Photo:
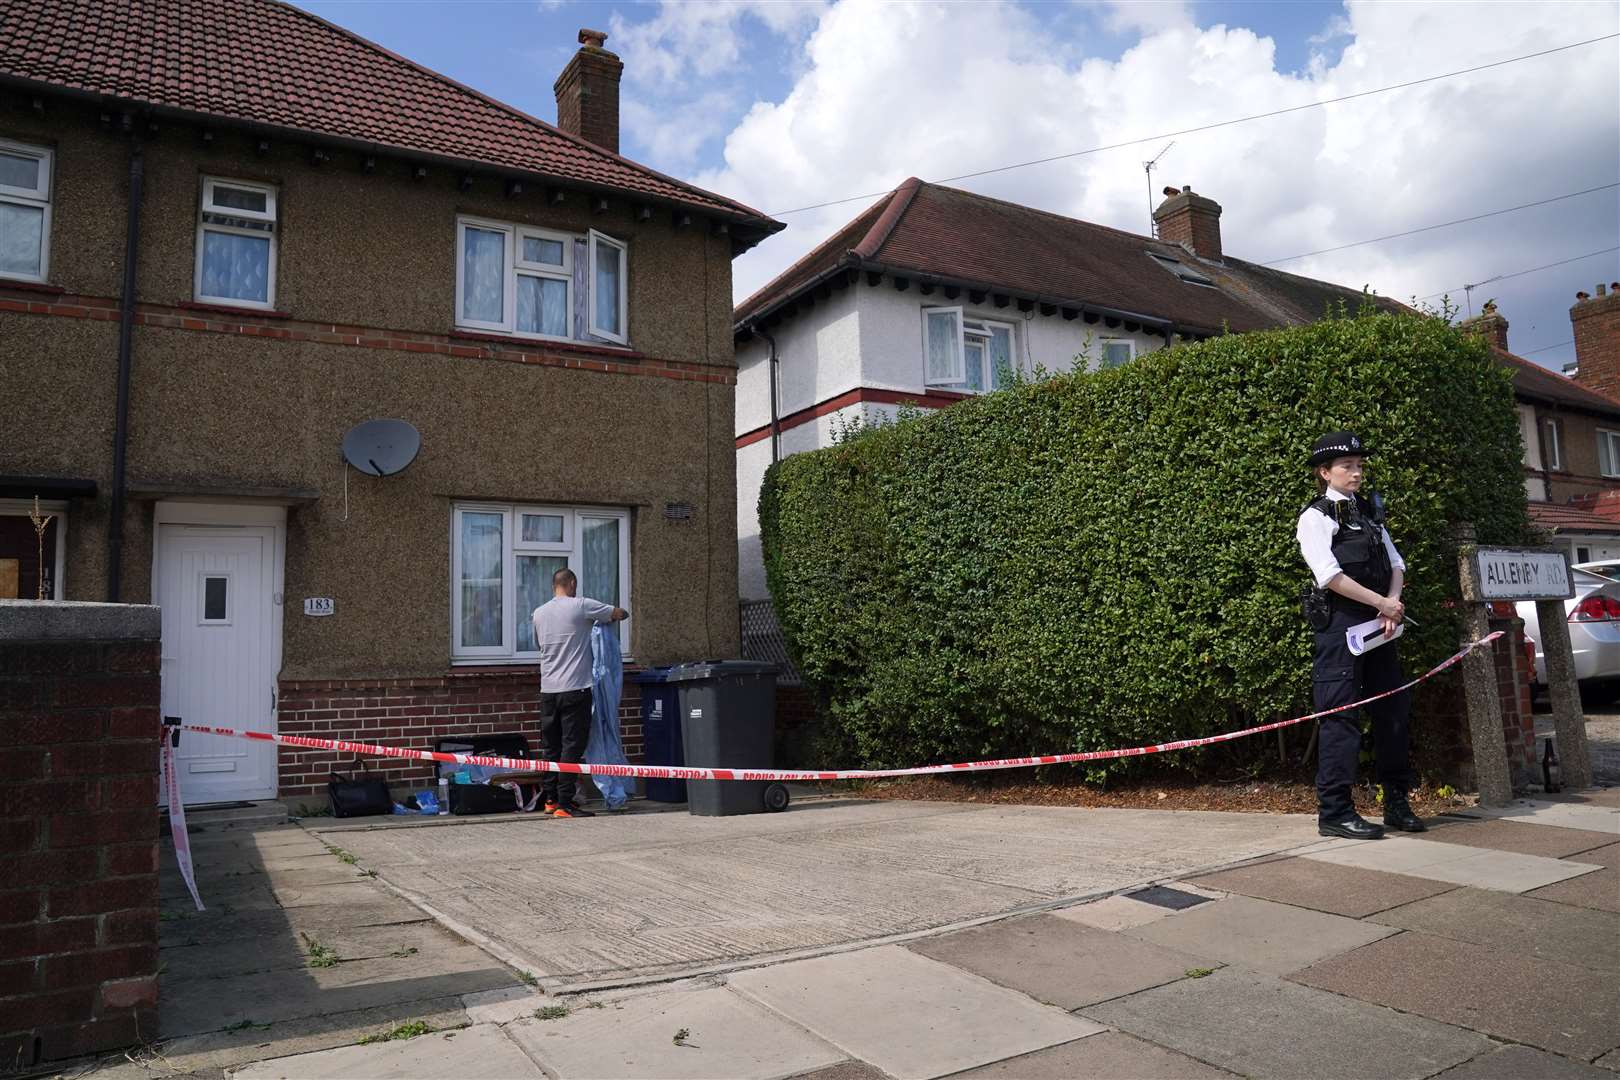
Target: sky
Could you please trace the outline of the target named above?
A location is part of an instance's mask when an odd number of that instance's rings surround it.
[[[552,83],[576,48],[579,27],[601,29],[626,65],[621,94],[622,154],[775,215],[789,226],[734,263],[735,295],[740,301],[909,175],[932,181],[1122,142],[1134,144],[954,182],[959,187],[1143,234],[1149,230],[1149,192],[1184,184],[1222,204],[1222,244],[1227,254],[1394,297],[1438,306],[1447,292],[1463,316],[1495,298],[1513,350],[1555,370],[1574,358],[1568,313],[1576,292],[1619,277],[1620,186],[1620,153],[1620,40],[1612,39],[1475,72],[1194,134],[1150,137],[1495,63],[1620,32],[1618,0],[1455,3],[1291,0],[959,0],[649,0],[631,3],[554,0],[299,0],[299,6],[550,123],[556,119]],[[1296,256],[1601,187],[1598,191],[1420,234],[1301,258]],[[1142,165],[1163,151],[1150,182]]]

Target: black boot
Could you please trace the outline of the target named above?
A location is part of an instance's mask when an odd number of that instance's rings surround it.
[[[1411,808],[1405,793],[1395,794],[1386,790],[1384,802],[1384,824],[1389,828],[1405,832],[1425,832],[1427,827]]]
[[[1352,812],[1348,816],[1331,822],[1319,819],[1319,835],[1330,836],[1356,840],[1369,840],[1382,838],[1385,830],[1378,825],[1367,821]]]

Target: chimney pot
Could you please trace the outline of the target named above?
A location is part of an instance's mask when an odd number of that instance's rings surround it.
[[[1168,186],[1163,189],[1163,195],[1167,197],[1172,197],[1180,193],[1178,189],[1172,186]]]
[[[1599,297],[1606,295],[1606,286],[1602,283],[1598,283],[1595,288],[1596,295]]]
[[[624,65],[618,56],[604,48],[607,33],[582,27],[577,34],[582,47],[575,52],[554,84],[557,107],[557,128],[616,154],[619,149],[620,82]]]
[[[1590,297],[1585,291],[1577,291],[1576,296],[1577,303],[1578,302],[1584,301]]]

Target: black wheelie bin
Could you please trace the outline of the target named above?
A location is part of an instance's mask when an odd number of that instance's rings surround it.
[[[689,767],[772,769],[775,726],[775,665],[748,660],[706,660],[677,665],[669,669],[664,678],[677,687],[685,763]],[[785,785],[767,781],[692,781],[686,782],[689,813],[701,816],[722,816],[785,809],[790,797]]]

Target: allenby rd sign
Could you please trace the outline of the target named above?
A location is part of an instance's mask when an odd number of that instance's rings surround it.
[[[1480,547],[1474,551],[1478,600],[1562,600],[1574,597],[1574,584],[1566,554],[1561,551],[1489,548]]]

